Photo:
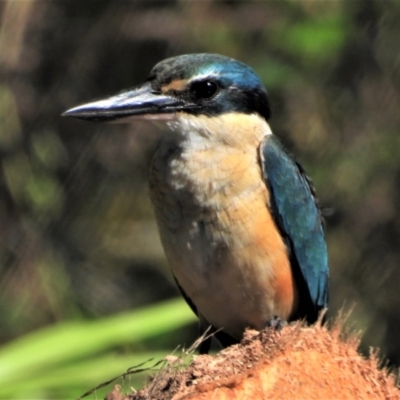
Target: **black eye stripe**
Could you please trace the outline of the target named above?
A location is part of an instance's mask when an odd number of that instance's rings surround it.
[[[220,88],[218,84],[214,81],[206,80],[202,80],[204,81],[195,81],[190,85],[189,89],[190,93],[194,100],[209,99],[215,96],[218,92]]]

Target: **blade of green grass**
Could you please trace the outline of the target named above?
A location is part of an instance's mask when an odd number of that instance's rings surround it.
[[[21,376],[25,376],[44,368],[50,368],[60,363],[65,363],[71,360],[104,351],[118,344],[139,342],[146,338],[154,337],[163,333],[170,332],[195,320],[195,317],[182,299],[175,299],[152,306],[146,307],[136,311],[123,313],[96,321],[86,322],[66,322],[25,335],[4,346],[0,350],[0,387],[10,382],[20,380]]]
[[[156,361],[161,360],[166,356],[167,352],[159,352],[124,355],[109,354],[96,357],[92,357],[88,360],[80,360],[70,365],[50,369],[33,374],[28,377],[24,376],[19,376],[18,387],[14,381],[0,387],[0,398],[25,398],[29,394],[41,391],[50,392],[67,390],[74,387],[82,387],[82,393],[91,387],[95,387],[102,382],[115,378],[123,374],[127,369],[148,361],[141,368],[151,367]],[[143,383],[145,373],[133,374],[129,376],[130,384],[135,385]],[[110,390],[114,384],[121,382],[121,377],[107,386]]]

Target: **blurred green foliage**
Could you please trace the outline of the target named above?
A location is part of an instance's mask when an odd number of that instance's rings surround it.
[[[400,365],[400,350],[397,334],[400,323],[399,261],[400,257],[400,165],[397,155],[400,145],[400,65],[398,59],[400,3],[392,1],[283,1],[279,2],[203,1],[12,1],[0,2],[0,295],[0,368],[16,366],[0,389],[0,397],[21,397],[30,392],[34,398],[71,398],[150,356],[170,353],[179,344],[192,342],[196,337],[195,323],[170,334],[166,333],[191,320],[189,308],[178,308],[165,320],[159,308],[146,308],[147,317],[166,325],[164,331],[157,329],[147,335],[134,335],[143,307],[178,295],[163,255],[147,192],[148,166],[160,132],[155,126],[139,122],[132,125],[98,125],[63,119],[59,114],[71,106],[116,92],[143,81],[154,64],[168,56],[192,52],[216,52],[237,58],[251,65],[266,83],[272,106],[271,128],[303,164],[315,183],[322,205],[334,211],[326,220],[331,270],[330,315],[335,315],[341,307],[355,304],[351,322],[365,332],[361,348],[378,345],[393,365]],[[71,358],[52,360],[57,332]],[[99,333],[115,336],[107,346],[98,343]],[[121,320],[117,331],[113,314],[133,310]],[[92,353],[76,355],[79,345],[94,349]],[[74,335],[78,326],[86,332],[78,341]],[[48,356],[46,367],[39,363]],[[132,341],[126,339],[131,329]],[[24,364],[24,353],[30,361]]]
[[[144,352],[139,350],[142,342],[161,335],[166,335],[192,321],[196,318],[182,300],[173,300],[132,312],[127,312],[95,321],[72,321],[59,323],[55,325],[21,337],[2,347],[0,351],[0,398],[37,398],[38,393],[47,398],[56,398],[60,395],[75,393],[72,397],[76,398],[83,393],[85,385],[87,389],[122,373],[135,362],[137,364],[156,358],[162,359],[166,356],[159,351]],[[115,347],[130,344],[136,347],[136,354],[126,354],[122,351],[116,354]],[[144,381],[136,378],[135,382],[139,383]]]

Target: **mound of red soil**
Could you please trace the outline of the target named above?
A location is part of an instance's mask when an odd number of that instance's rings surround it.
[[[400,390],[396,387],[394,376],[384,369],[379,369],[379,362],[373,353],[367,360],[357,353],[358,338],[352,336],[345,339],[337,326],[330,330],[322,326],[305,327],[299,324],[285,327],[279,331],[270,330],[261,332],[247,331],[241,343],[223,350],[215,356],[207,355],[197,356],[185,369],[182,365],[182,358],[170,357],[168,366],[160,371],[147,386],[134,394],[122,395],[117,388],[107,396],[107,400],[142,400],[154,399],[158,400],[239,399],[283,399],[287,400],[338,399],[400,399]]]

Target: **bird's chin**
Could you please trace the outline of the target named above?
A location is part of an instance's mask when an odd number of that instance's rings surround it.
[[[150,114],[139,115],[135,115],[119,118],[112,121],[110,122],[113,123],[128,123],[136,121],[166,122],[176,120],[176,113],[174,112],[172,113]]]

